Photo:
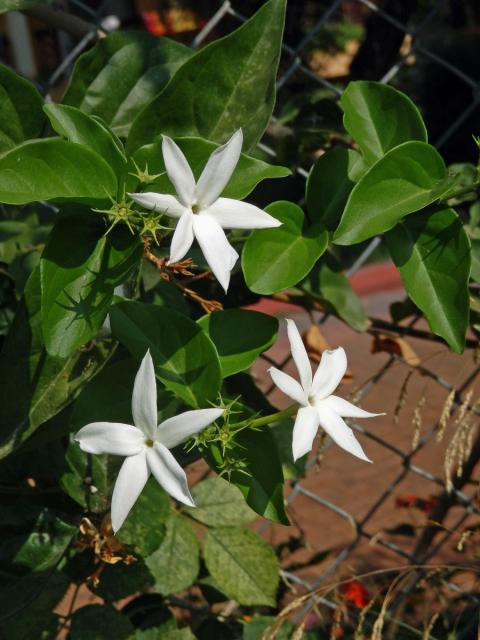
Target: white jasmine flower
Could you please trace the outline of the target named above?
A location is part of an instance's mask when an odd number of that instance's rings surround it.
[[[172,240],[170,250],[170,263],[178,262],[184,258],[196,237],[208,264],[222,287],[227,291],[230,278],[230,273],[238,258],[238,254],[228,241],[223,229],[255,229],[281,226],[280,222],[256,206],[237,200],[219,197],[227,185],[239,160],[243,141],[243,132],[239,129],[233,135],[229,141],[215,150],[209,158],[197,183],[186,158],[175,142],[167,136],[163,136],[162,151],[167,174],[176,191],[176,196],[151,192],[129,194],[133,200],[148,209],[163,211],[178,221]]]
[[[132,398],[132,413],[135,426],[120,423],[102,422],[91,423],[80,429],[75,438],[83,451],[93,454],[108,454],[126,456],[116,481],[112,498],[111,513],[112,525],[114,532],[118,531],[143,489],[150,475],[154,476],[163,489],[177,500],[190,506],[195,506],[189,490],[186,475],[169,450],[215,421],[223,413],[223,409],[214,408],[188,411],[164,421],[157,426],[157,398],[156,383],[153,362],[148,350],[136,374]]]
[[[345,351],[341,347],[323,352],[321,361],[315,374],[312,379],[312,370],[307,353],[297,327],[292,320],[287,320],[288,334],[292,355],[300,377],[300,383],[289,375],[274,367],[268,370],[275,384],[280,390],[302,406],[298,411],[294,427],[292,446],[294,461],[310,451],[320,425],[336,444],[355,456],[370,462],[350,427],[348,427],[342,418],[369,418],[384,414],[376,414],[365,411],[332,393],[337,388],[347,369],[347,361]]]

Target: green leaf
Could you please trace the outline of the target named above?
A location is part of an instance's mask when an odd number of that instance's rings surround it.
[[[279,564],[272,547],[257,534],[251,531],[232,527],[224,527],[207,530],[204,541],[204,553],[206,565],[210,573],[220,588],[231,598],[244,605],[262,605],[275,606],[276,600],[276,593],[279,580]]]
[[[193,487],[192,494],[196,508],[185,508],[192,518],[210,526],[233,526],[245,524],[256,519],[256,514],[246,505],[244,497],[238,488],[221,478],[217,477],[204,480]]]
[[[393,148],[405,142],[415,140],[427,142],[427,132],[420,113],[414,103],[403,93],[389,85],[370,81],[357,81],[349,83],[341,99],[341,104],[344,110],[344,126],[357,143],[364,155],[367,164],[373,164]]]
[[[3,584],[0,590],[0,600],[2,604],[2,617],[0,625],[0,637],[10,640],[38,640],[39,638],[51,640],[57,637],[59,622],[59,617],[53,612],[67,590],[70,583],[65,573],[48,571],[34,573],[33,572],[14,581]]]
[[[117,535],[123,543],[134,545],[136,551],[144,556],[150,555],[161,545],[166,533],[165,525],[171,513],[170,498],[154,479],[151,477],[127,518],[120,531]]]
[[[306,455],[296,461],[293,459],[292,444],[294,421],[291,419],[285,419],[278,423],[271,425],[270,430],[277,446],[282,465],[283,474],[286,481],[291,480],[297,480],[305,475],[306,459]]]
[[[157,375],[164,385],[191,406],[204,406],[210,400],[216,400],[221,381],[220,366],[214,345],[197,324],[188,318],[170,309],[134,302],[123,302],[112,307],[110,313],[112,332],[129,350],[137,360],[141,360],[148,349],[150,349]]]
[[[88,605],[76,610],[72,617],[69,636],[73,640],[113,640],[128,640],[135,630],[128,617],[120,612],[111,605],[105,604],[101,605],[97,604]]]
[[[141,557],[127,566],[124,562],[119,562],[113,565],[106,564],[102,570],[99,584],[95,587],[90,587],[93,592],[100,597],[110,602],[122,599],[136,593],[144,591],[153,586],[154,580]]]
[[[480,283],[480,239],[472,238],[471,241],[471,277],[476,283]]]
[[[95,375],[109,356],[102,342],[87,352],[79,352],[66,359],[49,356],[44,349],[42,340],[40,310],[40,285],[39,272],[37,268],[30,277],[9,333],[5,341],[0,358],[0,396],[3,400],[0,415],[0,458],[5,456],[27,439],[38,427],[58,413],[74,399],[83,385]]]
[[[446,173],[444,161],[435,148],[423,142],[412,142],[404,143],[390,151],[367,171],[351,192],[339,226],[334,236],[334,242],[343,245],[355,244],[391,229],[405,216],[421,209],[438,199],[450,189],[450,183],[445,180]]]
[[[22,11],[30,8],[40,4],[51,4],[54,0],[0,0],[0,14],[2,14],[11,11]]]
[[[126,165],[126,159],[112,135],[107,128],[91,117],[74,107],[57,104],[46,104],[44,109],[54,130],[61,136],[74,143],[81,144],[95,152],[108,164],[115,174],[117,181],[121,183]]]
[[[30,503],[17,502],[16,507],[4,507],[0,512],[2,521],[0,526],[2,541],[0,553],[0,564],[3,568],[12,565],[18,569],[27,569],[40,572],[45,571],[57,563],[77,532],[77,528],[66,523],[54,513],[47,509],[40,509]]]
[[[97,201],[105,200],[109,194],[116,194],[117,183],[115,175],[103,158],[89,149],[71,142],[55,138],[23,143],[0,157],[0,202],[11,204],[22,204],[30,202],[57,198],[66,199],[85,199]]]
[[[156,580],[156,589],[165,596],[185,590],[193,584],[199,572],[199,548],[195,534],[190,524],[184,517],[172,514],[166,524],[166,535],[160,547],[146,559],[146,564]]]
[[[290,175],[291,171],[285,167],[272,165],[242,153],[228,184],[221,196],[236,199],[243,199],[253,190],[258,183],[265,179],[280,178]],[[150,175],[160,175],[155,181],[148,184],[148,191],[176,194],[175,189],[166,174],[161,142],[144,145],[136,151],[131,158],[129,171],[135,173],[134,161],[142,171],[147,167]],[[176,138],[177,143],[184,153],[192,169],[195,179],[199,178],[210,156],[219,145],[200,138],[190,137]],[[138,186],[138,180],[133,176],[128,176],[127,181],[127,191],[134,191]]]
[[[336,148],[320,156],[311,169],[306,184],[306,203],[310,219],[315,222],[320,222],[331,231],[336,227],[340,219],[351,191],[362,174],[363,164],[362,157],[354,150],[342,148]]]
[[[142,630],[138,629],[136,630],[135,635],[131,640],[195,640],[196,636],[194,636],[191,630],[187,627],[180,629],[171,628],[169,624],[166,624],[159,627],[154,627]]]
[[[241,471],[233,470],[229,476],[229,480],[240,489],[247,503],[256,513],[270,520],[284,524],[291,524],[285,511],[283,491],[284,481],[281,462],[275,440],[268,429],[257,430],[245,429],[235,436],[235,442],[238,446],[229,454],[238,461]],[[223,458],[221,450],[217,445],[211,445],[208,461],[218,473],[222,472],[223,466]]]
[[[360,300],[353,290],[348,279],[342,270],[341,266],[331,254],[327,254],[321,262],[318,268],[313,271],[309,278],[309,282],[306,288],[316,295],[327,311],[335,314],[355,330],[360,331],[365,331],[369,323],[367,314]]]
[[[0,126],[0,154],[31,138],[39,137],[45,123],[45,117],[42,110],[43,104],[43,99],[32,83],[22,78],[4,65],[0,65],[0,111],[2,115]],[[4,3],[0,2],[0,13],[10,10],[1,8]]]
[[[244,624],[243,640],[262,640],[264,634],[276,621],[276,617],[272,616],[256,615]],[[295,626],[291,620],[285,620],[275,636],[275,640],[289,640],[295,628]]]
[[[445,339],[453,351],[459,353],[463,352],[465,345],[465,336],[469,319],[469,301],[468,282],[470,271],[470,243],[460,220],[454,210],[444,207],[436,207],[419,213],[405,220],[386,236],[388,247],[393,260],[398,268],[407,292],[409,296],[425,315],[433,332]]]
[[[275,101],[275,80],[280,55],[285,11],[285,0],[268,0],[254,16],[231,34],[206,46],[183,65],[163,91],[139,114],[133,123],[127,145],[130,153],[160,137],[162,133],[172,136],[198,136],[222,144],[239,128],[244,129],[244,149],[249,150],[258,142],[268,124]]]
[[[119,136],[127,137],[132,122],[141,109],[151,101],[165,86],[178,69],[193,53],[192,49],[175,41],[139,32],[127,32],[123,31],[111,34],[99,40],[91,50],[79,57],[75,65],[70,83],[62,102],[77,107],[86,113],[101,117]]]
[[[125,225],[118,225],[106,236],[102,220],[90,213],[66,216],[55,225],[40,261],[42,296],[42,325],[44,341],[49,354],[61,357],[67,357],[96,335],[104,321],[113,297],[114,288],[123,283],[139,263],[142,252],[142,245],[139,238],[131,234]]]
[[[228,309],[203,316],[198,322],[213,342],[218,352],[222,374],[224,378],[249,368],[260,354],[270,348],[277,338],[278,326],[278,320],[265,314],[254,311],[239,309]]]
[[[308,274],[318,259],[326,250],[328,242],[328,234],[322,225],[315,224],[310,226],[306,221],[302,209],[295,204],[287,201],[280,201],[269,205],[266,209],[271,215],[282,222],[282,226],[274,228],[257,230],[252,233],[245,244],[242,256],[242,267],[246,282],[249,288],[256,293],[265,294],[271,294],[295,285]]]

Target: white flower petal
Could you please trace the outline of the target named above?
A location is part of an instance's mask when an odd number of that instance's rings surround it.
[[[241,152],[243,140],[242,130],[238,129],[232,136],[228,142],[218,148],[211,154],[207,163],[198,181],[195,191],[195,197],[201,208],[207,208],[213,203],[223,191],[228,183],[238,162]]]
[[[306,350],[299,332],[294,321],[287,318],[287,331],[292,353],[293,359],[297,368],[302,386],[308,397],[312,384],[312,374],[311,365]]]
[[[224,409],[213,408],[209,409],[204,409],[188,411],[166,420],[159,425],[156,434],[156,439],[169,449],[173,448],[189,437],[200,431],[220,417],[224,413]]]
[[[154,193],[156,192],[148,192],[144,193],[129,193],[130,198],[146,209],[162,212],[171,217],[178,218],[183,215],[187,208],[173,195]]]
[[[80,429],[74,438],[79,444],[81,449],[87,453],[96,454],[108,454],[126,456],[131,456],[137,454],[142,450],[144,443],[144,433],[134,426],[121,423],[101,422],[95,422],[87,425]]]
[[[147,453],[147,459],[150,470],[158,482],[164,490],[177,500],[189,506],[195,506],[194,502],[189,490],[186,474],[170,452],[163,444],[157,442],[153,448],[148,448]]]
[[[150,474],[146,458],[146,452],[142,450],[142,453],[127,458],[124,462],[121,468],[115,484],[112,497],[111,510],[112,527],[115,533],[119,530],[143,489],[147,481]]]
[[[162,152],[166,170],[169,178],[176,190],[179,201],[187,207],[191,206],[196,186],[195,179],[187,160],[178,145],[169,137],[164,135],[162,141]]]
[[[308,399],[307,395],[299,382],[289,375],[274,367],[270,367],[268,370],[275,385],[285,394],[295,401],[302,405],[308,405]]]
[[[189,250],[194,240],[193,227],[193,215],[188,209],[180,218],[174,232],[171,243],[170,250],[169,264],[181,261]]]
[[[235,263],[238,258],[238,254],[229,243],[222,228],[209,215],[199,214],[194,216],[194,232],[206,260],[215,276],[223,288],[227,292],[230,279],[230,273]]]
[[[339,384],[345,374],[347,367],[347,358],[343,347],[336,348],[338,349],[324,351],[322,355],[320,364],[314,376],[312,386],[312,394],[319,399],[323,399],[332,394]]]
[[[334,441],[339,446],[360,459],[371,462],[364,452],[354,433],[351,428],[347,426],[343,419],[336,413],[322,403],[317,408],[320,424],[321,426]]]
[[[324,405],[342,417],[353,418],[370,418],[386,414],[384,413],[374,413],[368,412],[356,406],[342,398],[334,395],[331,395],[317,404]]]
[[[148,349],[136,374],[132,397],[132,413],[135,425],[147,435],[153,437],[156,431],[158,415],[157,406],[157,395],[154,365]]]
[[[294,426],[292,442],[292,450],[294,461],[311,451],[313,445],[313,441],[317,433],[319,424],[319,418],[317,410],[311,407],[304,407],[298,411]]]
[[[266,212],[252,204],[238,200],[227,198],[219,198],[204,211],[208,212],[222,228],[231,229],[254,229],[269,228],[281,226],[282,223]]]

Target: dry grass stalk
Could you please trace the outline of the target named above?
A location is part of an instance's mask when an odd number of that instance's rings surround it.
[[[466,395],[464,400],[459,409],[455,422],[456,430],[447,448],[444,464],[447,491],[451,492],[453,488],[452,473],[453,469],[457,464],[457,477],[461,476],[463,472],[463,466],[469,455],[472,447],[474,433],[476,426],[474,421],[476,405],[469,410],[470,403],[474,390],[470,390]]]
[[[364,640],[363,628],[365,621],[367,615],[376,600],[373,598],[361,611],[359,617],[353,640]]]
[[[339,635],[339,631],[341,631],[341,625],[343,617],[343,607],[339,604],[337,604],[334,614],[331,628],[330,633],[329,640],[335,640]]]
[[[445,401],[440,418],[439,423],[439,428],[436,437],[436,441],[439,442],[443,439],[446,428],[448,424],[454,403],[455,400],[456,390],[452,389],[448,395]]]
[[[303,637],[303,633],[306,621],[306,619],[304,619],[297,629],[294,632],[291,637],[291,640],[299,640]]]
[[[394,410],[394,422],[398,423],[399,419],[399,415],[402,410],[405,406],[408,395],[408,385],[411,378],[414,372],[414,368],[408,371],[406,376],[402,384],[399,395],[397,403]]]
[[[431,618],[429,622],[425,627],[422,636],[422,640],[429,640],[432,629],[439,616],[439,614],[437,611]]]
[[[415,407],[412,422],[413,432],[412,445],[412,449],[416,449],[420,440],[421,431],[423,422],[422,417],[423,408],[426,400],[425,395],[422,396]]]

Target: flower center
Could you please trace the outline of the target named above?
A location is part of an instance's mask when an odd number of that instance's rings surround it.
[[[193,204],[191,207],[192,212],[193,214],[197,214],[199,213],[201,208],[199,204]]]
[[[149,437],[145,439],[145,442],[146,446],[151,447],[155,446],[154,445],[154,440],[151,438]]]

